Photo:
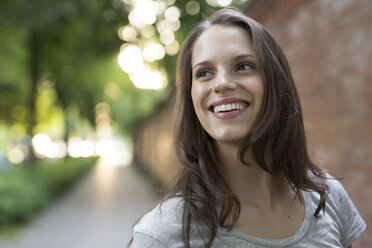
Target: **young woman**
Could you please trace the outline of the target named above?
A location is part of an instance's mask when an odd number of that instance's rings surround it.
[[[310,159],[307,149],[300,102],[286,58],[274,38],[258,23],[235,10],[227,9],[217,12],[193,29],[184,42],[179,56],[177,72],[178,106],[178,117],[175,133],[175,143],[177,155],[182,167],[169,192],[158,206],[143,216],[133,229],[133,237],[130,247],[136,248],[181,247],[351,247],[352,242],[365,230],[365,224],[341,184],[316,166]]]

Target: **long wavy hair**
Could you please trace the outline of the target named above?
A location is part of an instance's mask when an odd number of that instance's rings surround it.
[[[195,219],[200,223],[204,223],[209,230],[209,236],[205,247],[210,247],[220,226],[231,230],[237,222],[240,212],[240,202],[221,171],[220,162],[214,140],[202,127],[196,115],[191,96],[192,74],[191,61],[194,45],[203,32],[214,25],[230,25],[243,28],[250,36],[257,59],[258,69],[262,76],[264,87],[264,94],[261,109],[249,133],[240,148],[237,155],[241,162],[249,166],[244,159],[246,154],[250,150],[254,160],[262,169],[273,175],[283,175],[299,197],[301,190],[319,192],[320,198],[314,217],[318,217],[320,211],[324,210],[328,191],[325,173],[312,162],[309,156],[304,128],[300,100],[290,70],[286,57],[273,36],[260,24],[236,10],[230,9],[225,9],[216,12],[207,20],[200,23],[189,33],[182,46],[178,59],[176,79],[177,120],[175,126],[175,149],[178,159],[181,164],[180,170],[170,187],[162,202],[176,196],[182,196],[184,202],[182,235],[186,248],[190,248],[190,234],[191,224]]]

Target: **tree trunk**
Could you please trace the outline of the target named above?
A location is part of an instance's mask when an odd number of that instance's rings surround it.
[[[36,109],[37,87],[39,78],[40,56],[40,46],[38,38],[38,32],[35,30],[31,30],[29,40],[29,65],[30,81],[28,103],[28,107],[29,111],[28,114],[27,133],[30,138],[28,146],[29,148],[29,152],[28,161],[32,164],[37,160],[34,154],[33,149],[31,142],[31,138],[34,136],[33,129],[36,124]]]

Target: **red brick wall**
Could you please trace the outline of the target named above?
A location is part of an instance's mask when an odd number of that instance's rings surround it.
[[[174,121],[173,110],[174,105],[173,100],[169,99],[158,107],[157,111],[144,121],[138,129],[138,131],[134,138],[134,145],[133,149],[134,157],[134,162],[136,165],[141,167],[157,181],[161,183],[167,184],[171,177],[176,171],[178,163],[175,155],[173,151],[173,125]]]
[[[367,230],[355,243],[352,247],[372,247],[372,121],[372,0],[320,0],[316,1],[294,0],[260,0],[252,2],[246,11],[251,17],[257,20],[267,28],[276,38],[287,56],[302,100],[305,121],[310,147],[315,161],[325,167],[331,174],[345,178],[341,181],[363,217],[367,222]]]

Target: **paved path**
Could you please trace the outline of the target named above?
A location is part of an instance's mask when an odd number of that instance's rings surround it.
[[[104,162],[100,161],[95,168],[65,194],[38,216],[18,239],[11,241],[0,240],[0,248],[101,248],[105,247],[116,248],[125,247],[130,238],[130,234],[131,228],[136,219],[155,204],[158,200],[159,196],[154,186],[143,177],[133,166],[121,167],[107,166]]]

